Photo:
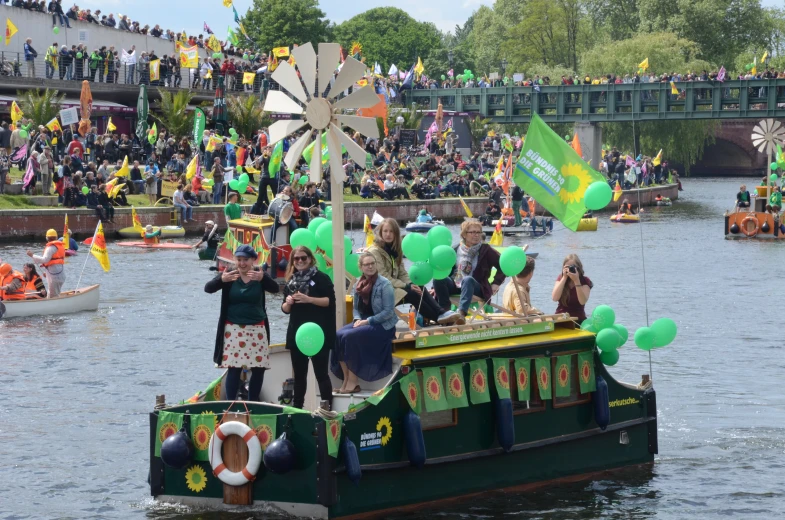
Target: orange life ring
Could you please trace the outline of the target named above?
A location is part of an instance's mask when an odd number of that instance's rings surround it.
[[[753,215],[749,215],[740,221],[740,227],[743,234],[749,237],[755,236],[760,230],[760,224],[757,218]],[[753,222],[755,226],[753,230],[748,229],[746,222]]]

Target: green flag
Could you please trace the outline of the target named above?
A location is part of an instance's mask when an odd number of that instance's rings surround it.
[[[493,358],[494,378],[495,385],[499,399],[510,398],[509,360],[505,358]]]
[[[236,46],[239,45],[239,40],[237,36],[231,27],[227,27],[227,34],[228,32],[227,38],[232,44]]]
[[[446,392],[445,393],[447,403],[450,408],[459,408],[468,406],[468,401],[465,384],[464,383],[463,364],[456,364],[445,367]]]
[[[221,401],[221,388],[222,376],[211,383],[204,392],[204,402],[215,401]]]
[[[158,133],[156,124],[155,121],[152,127],[148,132],[147,138],[148,142],[152,145],[154,145],[158,137]]]
[[[422,402],[419,382],[416,371],[412,370],[409,374],[401,378],[399,382],[401,391],[414,412],[419,415],[421,412],[421,404]]]
[[[211,413],[209,414],[195,414],[190,416],[190,428],[191,438],[193,442],[195,451],[194,456],[194,460],[201,461],[209,461],[209,442],[214,432],[216,424],[216,415]]]
[[[578,354],[578,369],[580,388],[580,393],[585,393],[594,392],[596,389],[596,383],[594,369],[594,351],[586,351]]]
[[[490,393],[488,388],[487,369],[487,363],[485,359],[473,361],[469,363],[470,371],[470,384],[469,384],[471,403],[478,404],[490,402]]]
[[[281,166],[282,161],[283,149],[283,140],[277,142],[273,149],[270,159],[268,167],[270,178],[276,178]]]
[[[155,449],[155,456],[159,458],[161,445],[166,438],[173,434],[178,432],[182,426],[183,420],[183,415],[173,412],[159,411],[157,423],[157,431]]]
[[[259,441],[263,452],[266,450],[270,443],[275,440],[276,436],[277,415],[273,414],[269,414],[265,415],[250,415],[250,427],[254,430]]]
[[[529,401],[531,396],[530,385],[530,380],[531,358],[521,358],[515,360],[516,379],[517,397],[517,401]]]
[[[594,182],[606,182],[605,178],[593,169],[561,138],[546,125],[538,115],[532,114],[530,126],[513,174],[514,182],[556,217],[569,229],[576,231],[579,223],[586,211],[584,200],[584,194],[589,185]]]
[[[558,356],[556,359],[556,372],[555,397],[569,397],[571,390],[571,358],[570,354],[565,356]]]
[[[440,367],[434,367],[430,368],[424,368],[422,371],[423,376],[424,398],[426,411],[433,412],[449,409],[444,393],[444,388],[441,371]]]
[[[384,398],[393,386],[388,386],[376,392],[366,399],[366,403],[367,402],[373,405],[378,405]]]
[[[535,358],[535,366],[538,385],[541,400],[551,399],[551,388],[550,358],[541,357],[539,358]]]
[[[322,165],[326,165],[329,161],[330,155],[328,151],[327,144],[327,139],[326,132],[323,132],[321,136],[322,144]],[[315,140],[305,148],[302,156],[306,161],[310,165],[313,152],[315,145]],[[346,153],[346,149],[342,144],[342,153]]]
[[[201,143],[203,138],[203,133],[205,129],[206,117],[203,110],[197,107],[194,111],[194,116],[193,137],[195,145],[198,147],[199,143]]]
[[[328,454],[334,458],[338,457],[340,446],[340,441],[342,429],[343,415],[341,415],[337,418],[332,420],[325,420],[326,426],[328,450]]]

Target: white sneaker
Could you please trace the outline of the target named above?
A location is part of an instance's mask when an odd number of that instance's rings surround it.
[[[453,311],[446,311],[437,318],[437,322],[441,325],[447,325],[454,324],[457,322],[462,321],[463,318],[460,314]]]

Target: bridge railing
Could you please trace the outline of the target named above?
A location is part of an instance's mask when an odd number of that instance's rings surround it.
[[[785,79],[749,80],[691,82],[674,83],[680,94],[673,94],[670,83],[638,83],[591,85],[561,85],[533,87],[510,86],[506,87],[448,89],[429,89],[404,91],[404,101],[408,104],[415,103],[422,109],[435,111],[441,101],[444,110],[463,112],[477,112],[500,123],[528,122],[533,112],[550,122],[597,122],[620,121],[727,119],[773,117],[785,117]]]

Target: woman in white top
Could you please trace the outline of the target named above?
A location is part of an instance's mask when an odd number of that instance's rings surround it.
[[[192,216],[193,208],[192,206],[188,204],[183,195],[183,190],[184,186],[181,184],[179,184],[173,196],[173,203],[174,207],[179,209],[181,213],[182,219],[183,224],[193,220]]]

